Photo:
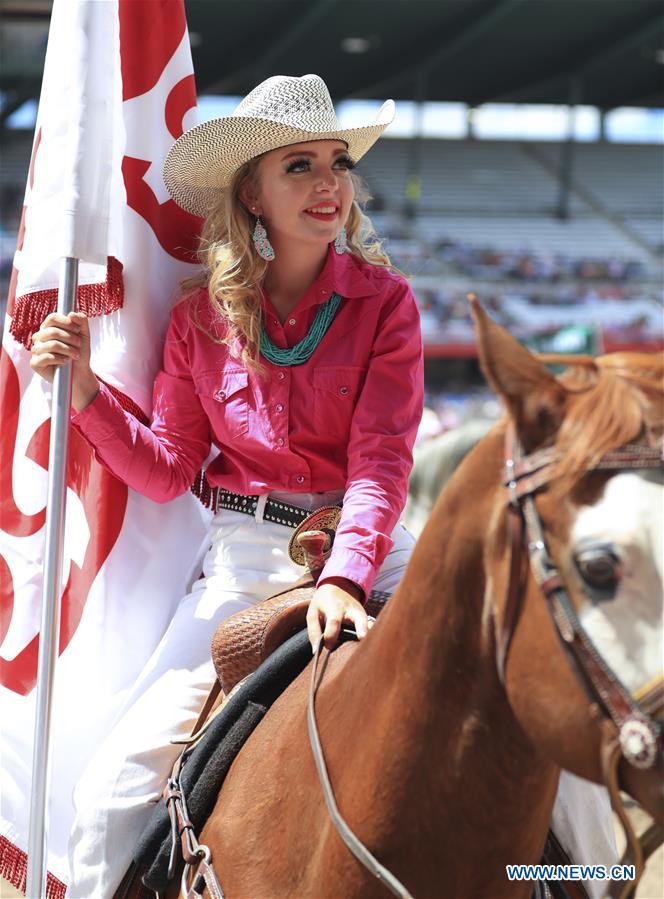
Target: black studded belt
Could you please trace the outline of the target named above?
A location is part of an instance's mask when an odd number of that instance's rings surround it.
[[[263,520],[284,525],[295,529],[304,521],[312,516],[315,510],[309,510],[268,498],[263,511]],[[244,495],[232,493],[212,487],[211,508],[214,513],[222,508],[244,513],[253,516],[255,515],[259,499],[259,495]]]

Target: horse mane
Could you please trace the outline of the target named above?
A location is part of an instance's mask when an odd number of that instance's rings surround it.
[[[628,443],[643,442],[652,447],[660,445],[664,434],[664,357],[659,353],[620,352],[598,357],[577,356],[540,355],[538,359],[547,364],[563,364],[569,367],[557,378],[567,391],[567,401],[564,417],[555,440],[555,446],[559,451],[554,476],[566,482],[576,481],[599,462],[603,455]]]

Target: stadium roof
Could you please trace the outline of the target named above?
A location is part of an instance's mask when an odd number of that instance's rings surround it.
[[[185,0],[199,93],[243,95],[267,75],[315,72],[324,77],[335,100],[354,98],[460,101],[475,106],[488,102],[581,103],[608,109],[620,106],[664,106],[664,22],[661,0]],[[26,53],[26,38],[32,26],[36,41],[44,41],[52,0],[0,0],[1,28],[0,89],[23,97],[38,96],[44,47]],[[17,52],[17,26],[23,36],[21,52]]]

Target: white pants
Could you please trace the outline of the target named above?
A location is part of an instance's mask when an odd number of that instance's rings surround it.
[[[260,504],[255,517],[222,509],[212,521],[211,546],[203,562],[203,576],[180,603],[164,637],[144,669],[129,698],[124,714],[91,760],[76,787],[74,797],[76,815],[69,843],[70,880],[66,895],[78,899],[110,899],[129,866],[137,838],[146,825],[181,747],[170,744],[170,740],[189,735],[216,676],[211,660],[210,643],[218,625],[229,616],[289,586],[305,571],[288,558],[287,547],[293,531],[286,526],[262,521]],[[400,580],[416,541],[400,524],[392,534],[394,545],[375,580],[375,589],[392,593]],[[310,509],[340,501],[343,491],[320,494],[272,493],[274,498]]]
[[[216,675],[210,657],[210,642],[219,622],[290,585],[304,570],[290,561],[286,549],[293,531],[285,526],[261,521],[261,506],[254,517],[222,509],[212,521],[211,546],[204,560],[203,576],[179,605],[168,630],[137,681],[122,716],[87,767],[76,788],[74,798],[76,814],[69,845],[70,880],[66,895],[78,899],[111,899],[130,863],[135,844],[152,812],[180,748],[169,741],[190,734]],[[552,818],[558,838],[577,863],[613,864],[617,857],[611,828],[612,820],[606,791],[563,772]],[[392,534],[394,545],[376,578],[375,589],[392,593],[402,576],[416,541],[400,524]],[[272,494],[276,498],[309,509],[339,501],[341,492],[322,494]]]

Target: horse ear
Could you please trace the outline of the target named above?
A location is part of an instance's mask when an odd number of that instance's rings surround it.
[[[557,429],[562,418],[566,396],[565,388],[534,355],[487,315],[475,296],[471,294],[469,300],[477,337],[479,358],[482,370],[490,386],[502,399],[514,423],[523,446],[528,452],[545,443]]]

